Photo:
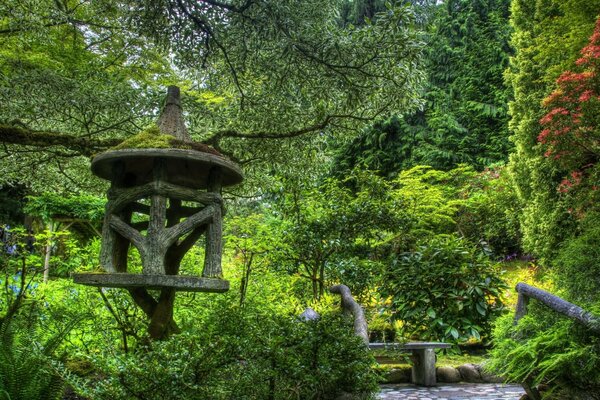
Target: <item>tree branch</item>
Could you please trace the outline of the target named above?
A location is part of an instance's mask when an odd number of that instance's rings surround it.
[[[166,229],[164,235],[167,246],[170,246],[177,241],[180,237],[198,227],[207,223],[212,220],[215,211],[215,205],[209,205],[201,211],[172,227]],[[217,204],[216,207],[220,207]]]
[[[137,248],[140,252],[144,250],[145,242],[145,238],[137,231],[118,217],[112,214],[109,221],[111,227],[120,234],[124,237],[130,240]]]
[[[216,148],[222,138],[264,139],[281,139],[292,138],[300,136],[325,129],[336,119],[351,119],[361,121],[371,121],[381,114],[387,107],[387,106],[379,110],[374,115],[366,116],[347,114],[334,114],[326,116],[322,121],[296,130],[291,130],[282,133],[270,132],[257,132],[253,133],[247,132],[241,132],[234,130],[226,130],[217,132],[206,140],[205,143],[211,145]]]
[[[117,145],[123,140],[121,139],[99,139],[85,138],[49,131],[36,131],[28,129],[5,125],[0,125],[0,139],[1,143],[20,145],[39,147],[58,146],[64,147],[77,153],[83,156],[89,156]]]
[[[238,77],[238,73],[230,59],[229,55],[225,47],[217,39],[212,29],[205,20],[200,19],[199,17],[188,10],[182,0],[177,0],[178,8],[189,18],[190,18],[197,28],[204,32],[207,38],[205,43],[209,44],[210,37],[214,43],[220,50],[230,71],[234,83],[240,95],[240,106],[243,110],[245,95]],[[204,1],[206,3],[228,9],[228,10],[238,12],[237,9],[220,2],[212,1]],[[248,2],[246,5],[249,6]]]

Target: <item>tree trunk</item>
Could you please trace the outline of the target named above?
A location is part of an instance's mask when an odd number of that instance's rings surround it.
[[[47,283],[49,279],[50,264],[52,248],[53,241],[54,225],[51,221],[47,224],[48,236],[46,241],[45,254],[44,262],[43,277],[43,283]]]
[[[319,271],[319,281],[318,279],[319,287],[319,298],[323,298],[322,297],[324,294],[324,282],[325,266],[325,262],[321,263]]]
[[[241,307],[244,303],[246,298],[247,290],[252,269],[252,264],[254,255],[252,252],[249,259],[246,264],[245,269],[244,277],[242,277],[242,279],[240,287],[240,305]]]
[[[315,300],[319,300],[318,276],[318,267],[313,267],[311,271],[311,279],[312,285],[313,299]]]
[[[173,327],[171,323],[173,319],[173,314],[176,290],[169,288],[165,289],[162,289],[148,328],[148,332],[151,339],[156,340],[162,340],[168,338],[172,333],[176,333],[172,329]]]

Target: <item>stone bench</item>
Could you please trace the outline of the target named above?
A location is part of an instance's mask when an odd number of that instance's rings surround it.
[[[451,344],[438,342],[410,342],[406,343],[368,343],[371,350],[381,349],[392,350],[403,352],[412,352],[412,382],[417,385],[426,386],[436,386],[436,360],[435,349],[451,348]]]

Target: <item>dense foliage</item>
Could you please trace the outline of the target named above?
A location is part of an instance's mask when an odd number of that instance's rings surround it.
[[[552,385],[551,399],[596,399],[600,389],[600,377],[598,373],[600,345],[598,337],[576,323],[565,319],[546,309],[537,307],[532,310],[532,316],[527,316],[520,320],[518,326],[514,326],[512,314],[498,320],[494,335],[498,338],[491,353],[491,360],[487,367],[496,373],[501,373],[511,380],[518,382],[527,382],[533,386],[543,383]]]
[[[510,28],[508,22],[509,0],[475,1],[452,0],[422,7],[420,12],[428,17],[427,33],[424,39],[428,44],[424,62],[427,75],[424,97],[426,102],[422,110],[383,120],[366,129],[352,141],[338,149],[332,170],[338,177],[356,165],[378,171],[385,176],[394,176],[401,170],[420,164],[430,165],[438,169],[450,169],[465,162],[480,170],[493,163],[506,160],[509,148],[507,121],[507,102],[510,97],[509,91],[503,82],[503,72],[508,65]]]
[[[98,383],[93,376],[88,382],[79,381],[81,392],[95,399],[277,399],[330,399],[346,393],[368,396],[376,387],[375,376],[370,370],[373,360],[359,338],[354,335],[350,324],[338,315],[325,315],[317,321],[302,321],[295,316],[278,314],[275,310],[246,303],[242,309],[226,299],[213,305],[207,316],[185,332],[166,341],[153,343],[151,348],[143,347],[130,354],[108,356],[101,354],[88,356],[99,374],[108,376]]]
[[[382,297],[390,299],[393,319],[401,322],[401,331],[404,336],[421,340],[444,341],[466,341],[470,339],[480,340],[482,336],[489,336],[491,328],[490,323],[503,309],[501,298],[501,292],[504,287],[498,273],[492,266],[486,256],[468,245],[465,241],[455,237],[436,237],[424,243],[420,243],[414,251],[399,254],[391,260],[385,276],[386,284],[381,292]]]
[[[87,160],[79,155],[91,156],[136,133],[156,118],[165,85],[178,83],[185,95],[184,106],[189,113],[188,122],[193,139],[208,143],[227,156],[251,163],[246,170],[248,176],[261,175],[275,165],[289,174],[299,173],[287,164],[292,159],[307,170],[316,169],[310,148],[323,142],[322,132],[336,136],[352,132],[380,115],[415,109],[421,103],[418,94],[423,75],[419,68],[421,47],[411,7],[390,1],[375,18],[357,26],[340,22],[342,1],[315,2],[233,0],[224,2],[166,1],[142,1],[134,6],[117,1],[71,3],[48,1],[33,2],[0,1],[0,44],[2,48],[0,67],[0,97],[3,108],[0,117],[0,137],[6,143],[0,165],[4,184],[28,180],[42,164],[47,172],[29,184],[39,190],[52,185],[101,193],[102,186],[87,172]]]
[[[600,79],[597,75],[600,71],[600,20],[599,20],[587,46],[581,50],[582,57],[575,61],[579,71],[564,71],[557,80],[557,88],[544,101],[544,106],[548,111],[540,120],[543,129],[538,136],[538,141],[545,150],[543,155],[557,168],[566,172],[558,188],[559,193],[568,194],[567,203],[572,207],[569,211],[579,217],[584,216],[588,211],[596,209],[600,179],[600,121],[598,117],[600,109]]]
[[[516,51],[509,75],[515,94],[511,123],[517,148],[511,159],[511,169],[523,209],[521,219],[524,248],[543,258],[544,265],[551,268],[557,294],[597,314],[599,304],[596,294],[599,288],[596,276],[600,268],[598,261],[598,221],[596,204],[597,166],[597,107],[596,62],[598,33],[592,31],[598,7],[594,2],[548,2],[546,7],[535,7],[529,2],[514,1],[512,21],[515,29],[514,40]],[[534,301],[530,314],[513,328],[509,317],[499,322],[496,332],[496,345],[491,366],[509,377],[534,384],[549,383],[555,398],[593,398],[600,385],[600,377],[596,374],[600,352],[595,336],[581,326],[557,314],[536,306]],[[585,38],[591,34],[590,43],[585,47]]]
[[[515,326],[504,308],[503,261],[518,259],[533,260],[527,270],[546,274],[546,289],[599,314],[600,266],[600,126],[600,0],[418,0],[414,2],[370,0],[297,1],[253,0],[193,1],[0,1],[0,226],[0,398],[59,398],[66,383],[89,398],[327,399],[346,394],[367,398],[376,390],[371,357],[326,289],[333,284],[346,283],[366,310],[374,337],[472,343],[494,346],[490,368],[514,380],[549,384],[552,397],[575,398],[600,391],[598,339],[590,332],[531,301],[528,315]],[[178,293],[169,338],[151,340],[145,330],[147,316],[124,290],[81,287],[64,278],[74,271],[98,271],[99,233],[107,185],[89,174],[89,157],[105,150],[139,147],[190,147],[223,154],[242,165],[249,182],[223,194],[229,211],[224,222],[223,269],[232,289],[228,294]],[[154,127],[165,85],[180,85],[186,121],[197,146],[174,141]],[[195,245],[180,263],[183,274],[197,274],[204,250]],[[308,305],[320,311],[321,319],[308,321],[297,318]],[[141,271],[140,255],[134,249],[127,254],[133,271]]]
[[[29,262],[38,249],[29,249],[26,242],[14,232],[12,241],[17,247],[0,257],[3,276],[1,283],[7,289],[0,305],[0,355],[3,361],[0,370],[0,389],[12,399],[43,399],[60,398],[66,381],[81,394],[94,398],[212,398],[290,398],[325,399],[352,392],[367,398],[375,388],[376,376],[371,370],[373,360],[360,338],[354,335],[351,321],[341,315],[337,307],[321,306],[322,316],[318,321],[305,321],[297,317],[300,312],[293,300],[282,301],[286,296],[284,276],[261,275],[252,283],[253,291],[243,305],[238,304],[236,292],[216,298],[212,295],[203,296],[204,301],[194,301],[195,296],[182,296],[187,306],[178,309],[177,318],[186,331],[162,342],[148,342],[143,314],[137,311],[128,295],[117,289],[109,290],[83,287],[61,280],[40,285],[38,268]]]
[[[19,400],[32,399],[61,399],[66,382],[58,371],[59,346],[77,321],[66,314],[62,316],[59,329],[51,329],[44,319],[57,317],[45,310],[43,298],[36,296],[37,283],[35,276],[40,270],[31,254],[34,249],[22,231],[15,230],[0,251],[0,285],[4,288],[0,302],[0,394],[2,398]]]
[[[543,129],[540,125],[540,119],[549,111],[542,106],[542,101],[555,89],[555,82],[562,72],[571,69],[592,32],[600,4],[596,1],[547,1],[544,6],[537,7],[533,2],[516,0],[511,4],[512,12],[511,21],[514,31],[512,42],[516,50],[507,75],[514,94],[514,101],[510,104],[511,112],[510,126],[516,150],[511,156],[511,167],[519,199],[522,205],[521,224],[524,248],[540,257],[552,257],[560,242],[574,229],[575,223],[568,210],[571,206],[557,189],[565,174],[552,158],[543,156],[547,149],[538,144],[537,139]]]
[[[71,196],[65,196],[52,193],[46,193],[39,196],[29,196],[24,210],[28,215],[40,218],[45,221],[60,218],[89,221],[91,223],[99,222],[104,217],[105,199],[89,195]]]

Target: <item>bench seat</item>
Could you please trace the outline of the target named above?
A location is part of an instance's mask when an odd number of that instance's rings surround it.
[[[435,349],[441,349],[450,348],[451,344],[439,342],[409,342],[405,343],[369,343],[370,350],[385,349],[412,353],[412,382],[417,385],[424,386],[436,386],[436,369],[435,365],[436,361]]]

